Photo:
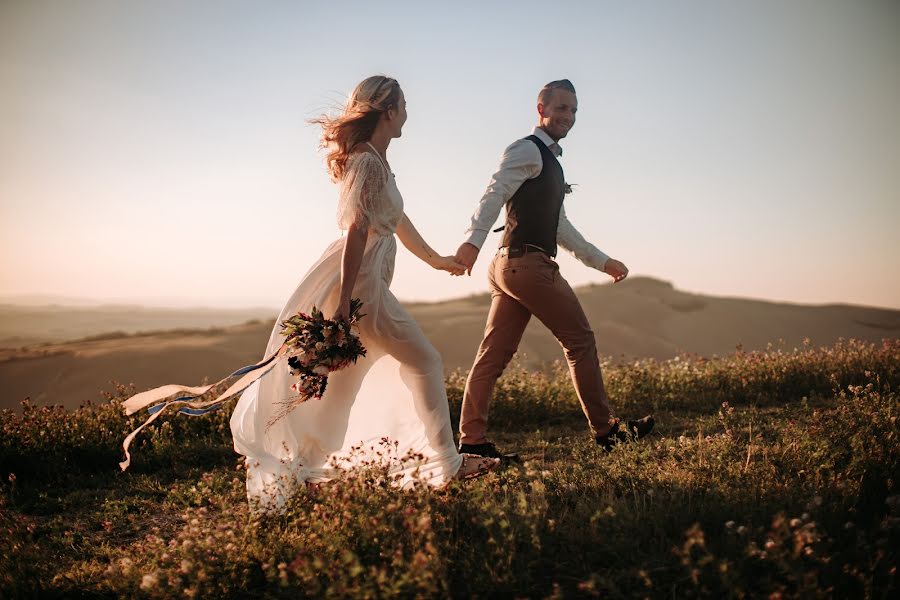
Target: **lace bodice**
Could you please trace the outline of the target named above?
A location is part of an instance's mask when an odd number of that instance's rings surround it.
[[[337,222],[339,227],[345,231],[355,220],[366,226],[369,231],[379,235],[393,235],[403,215],[403,200],[392,175],[379,156],[371,152],[359,152],[350,156],[346,166],[345,174],[340,183],[341,187],[337,213]]]

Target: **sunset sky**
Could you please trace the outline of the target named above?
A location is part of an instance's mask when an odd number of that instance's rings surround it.
[[[408,98],[409,121],[388,152],[410,218],[438,251],[453,254],[505,145],[529,133],[536,120],[535,94],[546,81],[569,77],[579,91],[578,123],[562,144],[567,181],[578,184],[565,203],[571,221],[590,241],[638,274],[660,278],[690,292],[819,304],[839,302],[900,308],[900,2],[851,0],[540,2],[369,2],[73,1],[2,0],[0,15],[0,297],[40,294],[173,306],[280,307],[327,244],[340,235],[334,219],[337,190],[326,175],[316,128],[305,121],[333,108],[363,77],[380,72],[398,78]],[[486,267],[500,237],[491,233],[472,277],[454,278],[432,270],[400,248],[392,290],[404,300],[435,300],[487,291]],[[610,279],[564,255],[561,270],[573,286]]]

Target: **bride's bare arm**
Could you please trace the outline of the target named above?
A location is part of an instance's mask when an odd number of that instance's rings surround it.
[[[435,260],[438,258],[438,254],[427,244],[405,213],[397,227],[396,234],[405,247],[416,256],[430,266],[434,267]]]
[[[362,261],[368,237],[368,228],[364,225],[354,222],[348,227],[345,246],[342,254],[340,300],[332,319],[349,319],[349,308],[353,290]]]
[[[464,266],[456,262],[453,257],[440,255],[427,244],[405,213],[396,230],[397,235],[401,242],[407,249],[424,262],[435,269],[445,270],[455,275],[461,275],[464,270]]]

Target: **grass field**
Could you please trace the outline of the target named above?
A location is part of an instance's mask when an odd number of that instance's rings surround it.
[[[227,409],[203,418],[170,417],[138,439],[130,471],[120,473],[121,440],[139,421],[122,415],[117,403],[132,391],[122,387],[110,402],[74,410],[27,407],[22,415],[0,412],[0,598],[170,597],[175,598],[335,597],[870,598],[896,597],[900,526],[900,340],[875,345],[851,341],[824,348],[778,348],[708,360],[690,356],[607,367],[606,376],[615,414],[629,416],[655,412],[658,429],[647,439],[602,455],[592,443],[565,370],[555,364],[540,373],[511,368],[501,381],[493,401],[491,429],[500,448],[518,450],[525,461],[471,482],[436,491],[422,487],[401,491],[388,485],[377,467],[356,471],[324,487],[298,492],[285,516],[254,518],[246,505],[243,466],[231,448]],[[448,378],[452,414],[458,415],[464,377],[459,373]]]

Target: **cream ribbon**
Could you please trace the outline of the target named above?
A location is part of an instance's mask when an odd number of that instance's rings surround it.
[[[195,387],[169,384],[136,394],[123,402],[126,415],[130,415],[150,405],[168,398],[177,393],[185,392],[196,396],[189,399],[168,401],[157,410],[141,425],[127,436],[123,443],[126,459],[118,464],[123,472],[129,467],[131,460],[129,449],[131,443],[142,429],[154,421],[170,406],[183,405],[196,409],[209,408],[222,403],[243,390],[271,370],[288,349],[287,344],[283,344],[276,352],[257,364],[239,370],[211,385]],[[238,374],[244,374],[224,392],[214,399],[206,401],[197,401],[196,398]]]

